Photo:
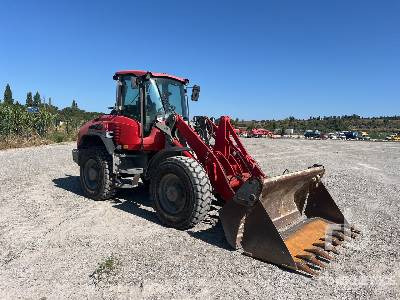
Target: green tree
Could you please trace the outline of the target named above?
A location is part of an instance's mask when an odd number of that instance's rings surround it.
[[[38,107],[41,105],[41,98],[39,92],[36,92],[33,98],[33,106]]]
[[[49,97],[46,103],[46,99],[44,96],[42,99],[42,105],[46,107],[46,106],[49,107],[49,106],[48,102],[50,98]]]
[[[32,92],[28,92],[26,98],[26,106],[31,107],[33,106],[33,101]]]
[[[4,96],[4,104],[13,104],[12,92],[9,84],[7,84],[5,89]]]
[[[78,109],[78,105],[76,101],[74,99],[72,102],[71,108],[74,109]]]

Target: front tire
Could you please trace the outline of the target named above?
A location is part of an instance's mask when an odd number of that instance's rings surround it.
[[[180,229],[187,229],[193,227],[197,224],[202,221],[209,211],[212,199],[212,188],[208,177],[202,166],[194,159],[183,156],[174,156],[166,159],[160,164],[151,181],[150,186],[150,192],[154,202],[154,207],[159,218],[165,225]]]
[[[115,195],[116,188],[115,187],[115,176],[112,172],[112,161],[110,156],[103,147],[96,147],[82,150],[82,158],[80,162],[80,181],[85,196],[95,200],[105,200],[111,198]]]

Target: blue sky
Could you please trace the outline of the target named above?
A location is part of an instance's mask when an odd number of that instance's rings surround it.
[[[6,83],[10,84],[15,98],[24,103],[27,91],[38,91],[47,98],[52,97],[53,103],[62,108],[76,99],[80,107],[87,110],[104,111],[114,103],[115,85],[112,76],[117,69],[143,69],[170,73],[187,78],[201,86],[200,102],[191,104],[191,114],[224,115],[247,119],[274,119],[292,116],[305,118],[321,115],[359,114],[364,116],[400,114],[400,1],[301,0],[257,1],[74,1],[6,1],[1,1],[0,36],[0,86],[2,94]]]

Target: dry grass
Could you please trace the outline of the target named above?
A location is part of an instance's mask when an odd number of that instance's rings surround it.
[[[0,150],[8,149],[13,148],[20,148],[48,144],[52,143],[52,141],[48,139],[42,138],[37,136],[33,136],[28,138],[15,136],[16,137],[9,137],[1,138],[0,143]]]
[[[15,148],[20,148],[36,146],[65,142],[77,140],[75,135],[67,135],[63,133],[58,132],[54,132],[50,134],[49,133],[46,137],[42,137],[38,135],[32,135],[24,137],[19,136],[15,136],[1,137],[0,135],[0,150]]]

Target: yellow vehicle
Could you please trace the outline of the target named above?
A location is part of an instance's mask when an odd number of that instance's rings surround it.
[[[395,133],[397,134],[393,134],[387,137],[386,139],[390,141],[400,141],[400,133]]]
[[[367,132],[361,132],[361,139],[364,140],[370,140],[370,138]]]

